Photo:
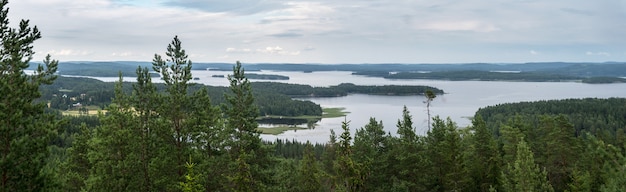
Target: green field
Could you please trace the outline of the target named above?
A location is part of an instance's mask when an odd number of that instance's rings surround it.
[[[323,108],[323,113],[321,117],[319,116],[305,116],[289,117],[287,118],[301,119],[305,119],[314,121],[320,118],[331,118],[342,117],[349,113],[345,111],[344,112],[345,108]],[[284,126],[281,126],[277,127],[273,127],[269,128],[265,127],[260,127],[256,129],[261,132],[263,134],[268,134],[277,135],[285,132],[291,130],[304,130],[309,128],[304,127]]]
[[[351,112],[343,111],[346,109],[341,107],[339,108],[323,108],[323,111],[322,118],[330,118],[341,117],[346,116],[346,115]]]
[[[309,128],[301,127],[282,126],[280,126],[278,127],[277,127],[266,128],[262,127],[256,129],[262,133],[260,134],[266,134],[277,135],[283,133],[287,131],[294,130],[305,130]]]
[[[78,109],[73,109],[62,111],[61,110],[62,115],[70,115],[74,116],[83,115],[98,115],[99,110],[104,112],[105,111],[99,108],[101,107],[95,106],[84,106],[88,109],[88,113],[86,114],[81,114]]]

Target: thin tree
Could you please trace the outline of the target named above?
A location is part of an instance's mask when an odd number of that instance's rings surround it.
[[[426,96],[426,101],[423,102],[426,103],[427,110],[428,124],[428,130],[430,131],[432,125],[431,124],[431,119],[430,106],[432,102],[436,97],[436,94],[431,90],[426,90],[424,93],[425,98]]]
[[[178,36],[175,36],[171,43],[167,46],[166,58],[165,61],[161,55],[155,54],[152,64],[153,70],[160,74],[166,86],[167,95],[162,96],[164,104],[160,109],[160,114],[167,118],[167,125],[172,132],[176,156],[176,162],[175,166],[179,177],[184,176],[186,161],[184,157],[188,156],[188,145],[190,136],[189,134],[191,130],[185,126],[185,121],[188,117],[190,107],[190,100],[187,91],[189,86],[189,82],[192,78],[191,70],[192,62],[188,60],[188,56],[182,46]]]

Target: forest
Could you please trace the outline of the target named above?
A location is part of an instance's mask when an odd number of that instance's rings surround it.
[[[263,141],[259,136],[257,120],[264,97],[254,94],[253,84],[248,80],[240,61],[232,66],[232,74],[227,77],[231,85],[220,90],[194,84],[191,75],[192,64],[176,35],[168,46],[164,56],[156,53],[150,66],[140,66],[135,70],[137,81],[132,83],[116,82],[113,87],[82,78],[94,93],[112,94],[110,103],[103,105],[104,111],[95,115],[63,115],[60,110],[48,106],[44,96],[78,93],[78,89],[63,85],[51,89],[59,92],[47,92],[45,87],[64,79],[55,75],[60,62],[47,55],[31,75],[25,73],[34,54],[32,43],[41,38],[39,30],[24,19],[16,29],[9,25],[7,0],[0,2],[0,32],[2,40],[0,63],[0,183],[0,191],[335,191],[624,191],[626,187],[626,164],[624,136],[626,113],[626,99],[577,99],[512,103],[486,107],[479,110],[468,127],[459,127],[449,118],[434,116],[425,136],[416,134],[410,111],[405,107],[397,122],[397,133],[393,135],[384,131],[382,123],[372,117],[368,124],[351,134],[349,122],[343,122],[337,133],[331,131],[329,143],[304,143],[296,141]],[[342,84],[346,92],[359,91],[380,94],[388,93],[385,89]],[[159,74],[165,83],[152,83],[152,74]],[[436,96],[433,90],[425,90],[425,95],[430,102]],[[89,101],[89,97],[83,97],[79,94],[67,97]],[[221,95],[222,100],[213,101],[212,94]],[[90,100],[104,100],[104,95]]]
[[[322,110],[319,105],[309,101],[295,100],[291,98],[298,97],[338,97],[353,93],[358,94],[401,95],[423,95],[426,90],[430,90],[437,94],[444,94],[443,90],[434,87],[426,86],[396,86],[392,85],[378,86],[359,86],[352,84],[341,84],[336,86],[326,87],[314,87],[307,85],[292,84],[273,82],[251,82],[252,89],[255,100],[255,104],[259,107],[260,113],[264,115],[287,116],[301,116],[305,115],[314,116],[322,116]],[[115,82],[103,82],[98,80],[82,77],[67,77],[59,76],[56,81],[49,85],[43,85],[39,88],[43,96],[36,100],[48,103],[50,108],[60,110],[76,110],[76,104],[81,103],[80,109],[89,111],[88,106],[92,106],[96,107],[93,111],[102,110],[111,103],[112,99],[115,95],[114,91]],[[218,105],[225,101],[223,95],[228,91],[228,87],[202,85],[196,83],[190,82],[188,93],[192,93],[203,88],[207,88],[213,105]],[[132,83],[128,82],[123,82],[124,86],[122,91],[129,94],[132,92]],[[161,83],[154,83],[157,91],[161,91],[165,90],[165,84]]]

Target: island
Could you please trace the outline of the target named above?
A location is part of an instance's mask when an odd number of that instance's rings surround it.
[[[263,74],[251,73],[247,73],[246,76],[249,79],[266,80],[289,80],[289,77],[287,76],[271,74]]]

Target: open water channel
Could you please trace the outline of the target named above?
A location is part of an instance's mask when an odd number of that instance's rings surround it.
[[[356,76],[349,72],[337,71],[305,73],[301,72],[267,71],[255,72],[248,73],[271,74],[290,76],[290,80],[274,80],[278,82],[298,84],[306,84],[319,87],[335,85],[342,83],[353,83],[357,85],[424,85],[436,87],[443,90],[446,94],[438,96],[431,105],[431,113],[445,118],[449,117],[461,127],[469,126],[470,122],[469,117],[473,116],[476,111],[482,107],[504,103],[573,98],[595,98],[626,97],[626,84],[588,84],[573,82],[506,82],[484,81],[451,81],[429,80],[393,80],[374,77]],[[278,135],[262,135],[263,139],[269,140],[282,139],[294,139],[300,141],[325,142],[329,140],[330,130],[334,130],[339,135],[341,131],[341,122],[345,120],[349,121],[351,131],[354,135],[355,130],[362,127],[373,117],[378,121],[383,121],[384,129],[394,135],[396,134],[396,124],[402,113],[403,106],[407,106],[413,117],[414,125],[418,134],[425,134],[427,129],[426,109],[423,96],[382,96],[358,94],[353,94],[343,97],[321,98],[302,98],[319,104],[323,107],[344,107],[349,113],[346,117],[321,119],[317,124],[314,129],[291,131]],[[227,78],[216,78],[212,75],[227,75],[233,72],[217,71],[193,70],[193,76],[200,78],[194,82],[215,86],[228,86]],[[104,77],[91,77],[105,81],[116,81],[117,77],[112,78]],[[134,78],[124,78],[130,81]]]

